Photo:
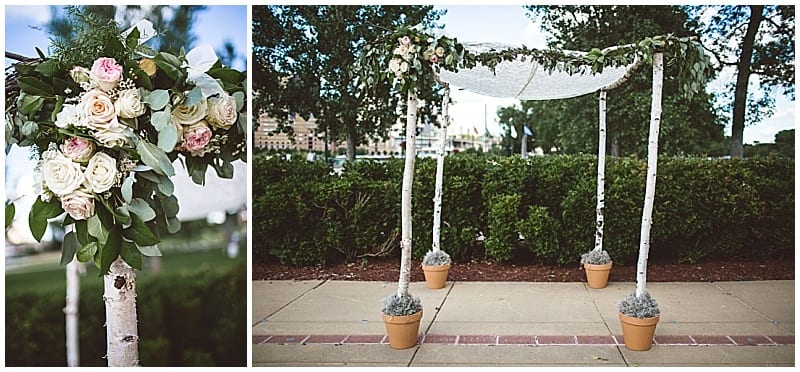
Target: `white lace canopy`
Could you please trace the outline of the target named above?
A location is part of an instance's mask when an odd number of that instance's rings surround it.
[[[519,57],[513,61],[503,61],[497,65],[494,73],[488,68],[480,64],[473,69],[462,69],[455,73],[444,70],[440,72],[440,79],[454,86],[462,88],[472,92],[493,97],[508,98],[514,98],[522,100],[544,100],[570,98],[594,92],[614,82],[623,77],[630,66],[613,68],[609,67],[605,68],[602,73],[592,74],[588,68],[583,73],[579,72],[571,75],[556,70],[547,73],[539,64],[528,57],[526,61],[522,61],[523,57]],[[515,46],[498,43],[464,43],[465,48],[475,53],[479,53],[493,50],[504,50]]]

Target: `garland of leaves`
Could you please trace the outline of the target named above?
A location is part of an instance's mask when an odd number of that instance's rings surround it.
[[[671,63],[679,64],[678,79],[682,82],[680,91],[689,97],[702,89],[713,74],[708,56],[704,53],[702,45],[693,37],[677,37],[671,34],[645,38],[637,43],[611,47],[603,49],[595,48],[587,52],[567,52],[556,48],[534,49],[525,46],[514,48],[477,53],[470,52],[454,38],[443,36],[436,38],[421,31],[419,27],[402,27],[365,46],[364,51],[357,61],[354,72],[362,78],[366,88],[392,80],[398,91],[404,93],[417,87],[437,83],[434,76],[442,69],[455,72],[462,68],[473,68],[480,64],[494,72],[502,61],[529,60],[535,61],[547,72],[557,71],[569,74],[600,73],[607,67],[627,66],[638,60],[652,61],[652,54],[659,50],[672,57]],[[431,50],[437,51],[436,58],[429,58]]]

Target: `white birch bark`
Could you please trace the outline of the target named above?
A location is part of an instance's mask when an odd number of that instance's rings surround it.
[[[657,171],[658,149],[658,139],[661,111],[661,106],[663,82],[663,53],[657,51],[653,56],[653,73],[651,113],[651,119],[649,131],[648,158],[645,198],[642,218],[639,254],[637,265],[637,277],[636,296],[640,297],[646,292],[646,273],[650,244],[650,232],[652,224],[652,216],[655,193]]]
[[[599,102],[599,131],[598,154],[597,177],[596,223],[595,251],[602,251],[603,247],[604,213],[604,194],[605,172],[606,148],[606,105],[607,91],[601,88]]]
[[[444,169],[444,159],[446,147],[447,130],[449,123],[449,113],[448,109],[449,103],[449,94],[450,92],[449,85],[445,84],[444,92],[444,96],[442,104],[442,114],[443,120],[440,132],[440,138],[439,148],[437,152],[437,164],[435,185],[434,204],[433,229],[432,246],[432,252],[440,251],[441,218],[442,202],[443,173]]]
[[[527,134],[525,133],[524,132],[522,138],[521,143],[521,157],[526,160],[528,151],[527,150]],[[523,130],[524,131],[524,127]]]
[[[407,296],[411,273],[412,228],[412,191],[416,150],[415,145],[417,117],[417,106],[418,102],[416,93],[409,91],[407,99],[406,145],[402,190],[401,207],[401,264],[397,295],[400,297]]]
[[[138,342],[138,331],[136,305],[136,299],[135,270],[126,263],[119,257],[112,264],[109,271],[104,277],[104,300],[106,309],[107,351],[108,367],[130,367],[139,365]]]
[[[64,309],[66,326],[66,345],[67,367],[79,367],[79,339],[78,324],[80,281],[79,264],[76,257],[71,262],[66,265],[66,304]]]

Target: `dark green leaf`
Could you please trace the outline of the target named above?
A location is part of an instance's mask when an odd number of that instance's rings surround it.
[[[157,54],[154,61],[159,68],[160,69],[165,72],[168,76],[174,80],[179,80],[179,78],[182,73],[180,69],[181,62],[175,56],[164,52],[160,52],[162,53]]]
[[[99,276],[103,276],[108,273],[111,265],[117,258],[120,254],[122,242],[122,235],[119,226],[115,226],[109,233],[108,238],[105,244],[103,244],[100,250],[100,272]]]
[[[13,221],[15,214],[15,207],[14,203],[10,203],[6,205],[5,212],[5,225],[7,229],[10,226]]]
[[[38,72],[47,77],[53,77],[53,75],[59,71],[59,67],[57,61],[53,59],[49,59],[41,63],[36,66],[35,71]]]
[[[21,91],[29,94],[34,95],[46,97],[54,97],[54,93],[51,86],[33,77],[27,76],[25,77],[20,77],[17,81]]]
[[[214,78],[223,80],[224,82],[235,83],[242,81],[242,73],[236,70],[228,68],[213,68],[206,73]]]
[[[136,244],[127,240],[123,239],[122,244],[121,250],[120,254],[123,260],[128,263],[131,267],[138,270],[142,270],[142,259],[141,254],[138,250]]]
[[[135,215],[131,215],[132,221],[131,227],[123,231],[123,236],[141,246],[146,246],[158,244],[160,241],[145,224],[142,219]]]
[[[79,248],[76,254],[76,258],[77,258],[79,262],[88,262],[93,260],[97,252],[98,248],[98,243],[93,241]]]
[[[62,252],[60,262],[61,266],[66,265],[72,261],[75,256],[76,252],[80,246],[80,243],[78,242],[77,235],[73,230],[64,236],[62,247]]]
[[[76,237],[81,245],[85,245],[89,243],[89,236],[87,224],[87,220],[80,220],[76,221],[74,225],[76,233]]]
[[[29,225],[34,238],[38,241],[40,241],[46,229],[48,219],[56,217],[63,213],[60,201],[54,197],[48,202],[43,201],[41,198],[37,197],[33,205],[29,214]]]
[[[42,107],[44,102],[44,98],[40,96],[25,94],[22,98],[22,104],[19,109],[20,113],[27,114],[32,114],[38,112]]]

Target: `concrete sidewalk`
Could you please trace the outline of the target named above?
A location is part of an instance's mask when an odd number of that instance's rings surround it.
[[[648,290],[659,303],[661,314],[652,350],[641,352],[627,350],[622,340],[616,304],[635,289],[635,283],[610,283],[605,289],[589,289],[584,282],[556,283],[494,282],[449,282],[444,289],[430,290],[421,282],[411,283],[410,294],[420,297],[424,310],[418,345],[407,350],[393,350],[387,343],[380,311],[383,298],[396,291],[396,283],[344,281],[253,281],[253,366],[649,366],[795,366],[795,335],[794,280],[788,281],[666,283],[648,283]]]

